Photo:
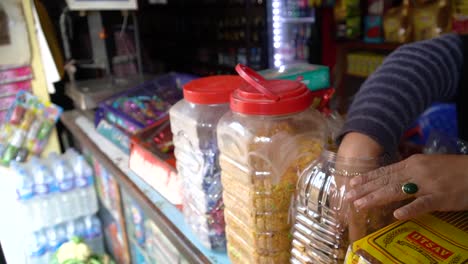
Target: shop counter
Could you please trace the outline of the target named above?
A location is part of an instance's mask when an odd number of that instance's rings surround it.
[[[183,262],[194,263],[230,263],[226,253],[215,252],[205,248],[200,243],[187,225],[185,224],[182,212],[167,200],[154,189],[128,168],[129,156],[97,132],[94,126],[92,115],[87,112],[75,110],[66,112],[61,116],[61,121],[80,146],[90,152],[115,178],[120,188],[138,203],[145,215],[152,220],[183,257]]]

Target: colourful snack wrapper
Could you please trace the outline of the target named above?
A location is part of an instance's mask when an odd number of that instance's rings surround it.
[[[2,145],[1,162],[4,165],[9,165],[10,161],[14,160],[19,161],[25,161],[30,154],[40,155],[47,144],[51,133],[62,111],[60,107],[50,103],[45,103],[41,101],[35,96],[25,91],[20,91],[17,95],[13,103],[8,110],[5,120],[7,121],[2,127],[0,134],[0,145]]]

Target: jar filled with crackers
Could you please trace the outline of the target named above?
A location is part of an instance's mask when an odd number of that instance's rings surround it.
[[[231,94],[230,111],[219,120],[217,131],[218,143],[220,154],[221,179],[223,187],[223,196],[225,211],[227,250],[232,263],[289,263],[291,248],[291,224],[290,209],[299,174],[319,156],[327,139],[326,124],[321,114],[310,107],[312,100],[312,94],[302,82],[287,80],[266,80],[255,72],[243,65],[237,65],[236,70],[246,82]]]

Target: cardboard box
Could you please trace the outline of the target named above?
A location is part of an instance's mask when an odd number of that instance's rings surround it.
[[[407,264],[411,263],[426,264],[448,263],[453,264],[457,264],[468,263],[468,212],[459,212],[455,213],[437,213],[425,215],[415,219],[406,221],[398,221],[352,244],[348,251],[345,262],[346,264],[377,263],[398,263]]]
[[[277,69],[271,69],[263,70],[259,72],[261,75],[267,79],[275,79],[296,80],[300,79],[310,90],[314,91],[330,87],[330,78],[329,69],[327,66],[319,65],[314,65],[303,63],[299,63],[281,67]]]
[[[168,115],[165,119],[161,120],[148,128],[141,131],[131,138],[130,156],[129,165],[130,169],[156,190],[170,202],[180,209],[182,208],[182,182],[177,173],[175,166],[175,158],[172,145],[172,135],[169,124]]]

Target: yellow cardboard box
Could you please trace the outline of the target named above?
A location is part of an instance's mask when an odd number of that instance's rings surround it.
[[[352,244],[349,249],[345,261],[346,264],[375,264],[379,263],[424,264],[464,264],[468,263],[468,212],[459,212],[455,213],[437,213],[425,215],[415,219],[406,221],[398,221]]]

